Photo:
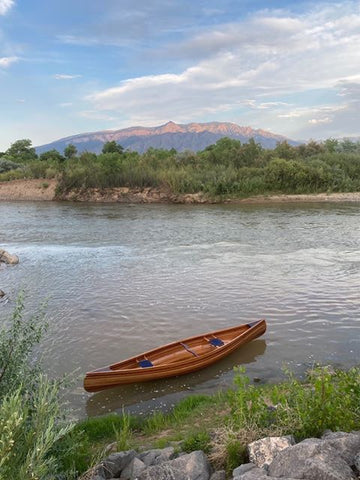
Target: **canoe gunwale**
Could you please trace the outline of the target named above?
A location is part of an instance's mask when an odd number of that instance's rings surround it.
[[[169,343],[114,364],[92,371],[86,373],[86,378],[91,378],[113,376],[125,376],[138,375],[140,381],[145,378],[161,373],[162,370],[167,370],[171,367],[179,369],[188,367],[189,371],[197,369],[198,365],[205,366],[212,364],[231,353],[232,351],[237,349],[243,343],[243,339],[249,337],[255,338],[263,333],[266,329],[266,323],[264,319],[258,321],[229,328],[205,333],[206,334],[192,336],[182,340]],[[157,352],[188,342],[210,336],[219,335],[231,332],[231,330],[236,330],[248,326],[248,328],[224,345],[216,347],[212,350],[206,353],[197,355],[197,357],[193,356],[186,359],[171,363],[162,363],[147,368],[138,367],[119,369],[122,363],[133,361],[137,361]],[[260,327],[264,331],[253,337],[252,333],[256,331]]]

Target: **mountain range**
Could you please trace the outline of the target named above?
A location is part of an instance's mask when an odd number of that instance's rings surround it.
[[[109,141],[115,141],[127,149],[144,153],[149,147],[165,149],[174,148],[178,151],[190,150],[199,151],[214,143],[222,137],[228,137],[245,143],[251,138],[266,148],[274,148],[277,143],[285,140],[294,145],[299,143],[265,130],[239,126],[235,123],[221,122],[178,124],[170,121],[163,125],[155,127],[133,127],[117,130],[100,131],[75,135],[60,139],[45,145],[36,147],[36,152],[40,154],[51,149],[55,149],[62,153],[65,147],[70,144],[75,145],[79,153],[86,151],[100,153],[104,144]]]

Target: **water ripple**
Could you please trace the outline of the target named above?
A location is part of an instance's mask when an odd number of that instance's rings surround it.
[[[0,203],[0,245],[20,256],[20,265],[0,271],[1,288],[7,292],[7,302],[0,303],[0,313],[10,314],[19,286],[24,286],[27,292],[27,306],[32,310],[45,298],[49,297],[49,314],[51,329],[42,349],[51,374],[61,374],[79,367],[81,372],[122,359],[158,345],[190,335],[266,317],[268,321],[268,331],[262,344],[253,342],[226,363],[193,375],[107,393],[87,402],[87,413],[92,414],[141,403],[150,408],[190,391],[202,392],[215,390],[232,382],[232,366],[246,362],[250,375],[273,381],[281,376],[281,365],[286,362],[300,372],[313,362],[331,362],[345,366],[357,364],[360,353],[358,340],[360,296],[358,287],[360,283],[360,211],[352,205],[265,206],[148,206],[11,203]],[[79,381],[72,394],[71,403],[85,412],[86,398]]]

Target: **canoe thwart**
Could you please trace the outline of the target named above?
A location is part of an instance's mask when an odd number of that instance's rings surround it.
[[[197,357],[199,355],[191,349],[188,345],[182,342],[180,342],[180,346],[181,344],[185,349],[186,350],[193,355]]]

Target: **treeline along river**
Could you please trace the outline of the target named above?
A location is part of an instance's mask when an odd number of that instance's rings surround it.
[[[51,375],[58,375],[78,369],[78,379],[68,398],[79,416],[100,414],[126,406],[130,411],[142,413],[155,408],[165,408],[189,392],[212,392],[231,385],[234,365],[244,364],[251,378],[257,377],[263,381],[275,381],[281,379],[283,363],[300,375],[315,362],[346,367],[360,363],[360,210],[358,204],[235,205],[101,205],[91,204],[2,202],[0,206],[0,246],[20,257],[20,265],[0,269],[0,288],[6,292],[9,300],[0,302],[1,321],[12,311],[19,288],[25,288],[27,311],[35,311],[42,301],[48,299],[49,331],[40,352]],[[90,396],[82,390],[82,377],[85,371],[111,363],[162,344],[188,336],[253,320],[264,317],[268,320],[268,331],[264,337],[253,342],[218,364],[194,374],[147,384],[122,387]]]

